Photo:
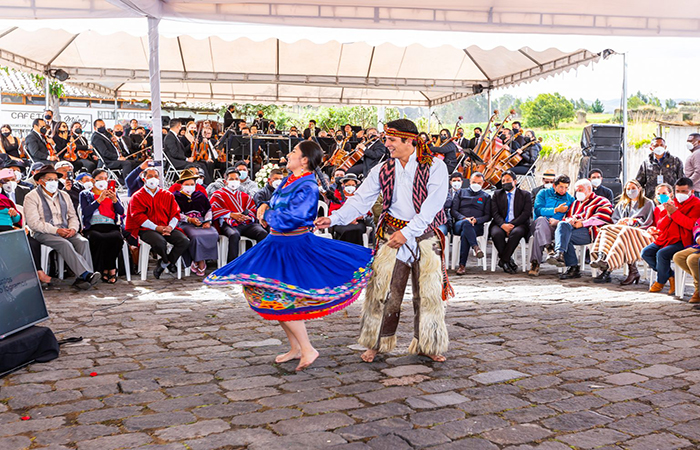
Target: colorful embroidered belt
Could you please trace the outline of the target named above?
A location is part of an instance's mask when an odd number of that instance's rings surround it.
[[[271,235],[282,236],[295,236],[303,234],[310,232],[310,228],[308,227],[301,227],[289,232],[280,232],[273,229],[269,230]]]
[[[377,234],[379,238],[385,239],[385,233],[391,234],[396,231],[400,230],[406,227],[409,222],[394,217],[386,213],[380,221],[380,225],[377,230]]]

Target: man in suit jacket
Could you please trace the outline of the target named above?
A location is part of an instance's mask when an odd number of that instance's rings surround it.
[[[470,140],[465,137],[463,127],[462,129],[461,127],[457,129],[457,138],[455,141],[456,144],[463,149],[465,149],[469,148],[469,146]]]
[[[379,134],[377,128],[368,128],[367,133],[368,145],[367,143],[364,154],[364,166],[363,171],[365,178],[371,170],[382,161],[385,160],[389,157],[389,153],[381,139],[379,139]],[[373,142],[369,144],[372,140]]]
[[[512,257],[521,239],[526,238],[529,234],[529,228],[532,215],[532,200],[529,192],[517,188],[516,181],[516,175],[511,171],[505,171],[501,177],[502,189],[497,190],[493,195],[491,203],[491,214],[492,218],[490,233],[493,243],[497,250],[499,257],[498,265],[507,273],[513,274],[517,272],[518,268]]]
[[[176,170],[183,170],[188,167],[194,165],[203,170],[205,175],[205,184],[209,184],[212,180],[211,173],[214,171],[209,167],[214,165],[203,161],[195,161],[193,156],[187,157],[186,149],[178,135],[182,126],[182,122],[178,119],[172,119],[170,123],[170,129],[163,139],[163,150]]]
[[[50,157],[48,152],[47,145],[46,134],[48,131],[45,121],[42,119],[34,119],[31,130],[25,139],[24,143],[24,147],[28,154],[30,155],[34,162],[40,162],[44,164],[50,164],[58,160],[58,157]]]
[[[233,111],[235,110],[235,106],[233,104],[229,105],[225,113],[224,114],[224,121],[223,125],[224,129],[228,129],[234,122]]]
[[[108,134],[103,120],[97,118],[93,124],[95,131],[91,138],[91,144],[95,150],[102,158],[107,168],[120,170],[119,179],[122,184],[125,176],[131,172],[138,163],[132,160],[127,160],[121,149],[115,146]]]

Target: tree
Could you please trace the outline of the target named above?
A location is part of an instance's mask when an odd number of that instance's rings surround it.
[[[591,107],[587,104],[583,98],[580,98],[579,100],[574,103],[573,103],[576,110],[579,110],[587,112],[591,111]]]
[[[530,99],[522,104],[522,112],[528,126],[533,127],[558,128],[559,123],[565,120],[575,118],[574,107],[571,102],[557,92],[553,94],[540,94],[533,100]]]
[[[672,99],[666,99],[665,104],[665,106],[667,110],[671,110],[677,108],[677,103]]]
[[[591,112],[596,113],[603,113],[604,111],[604,106],[600,99],[597,99],[592,103],[591,108]]]

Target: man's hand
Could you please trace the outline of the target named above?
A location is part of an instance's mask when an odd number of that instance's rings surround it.
[[[669,201],[670,202],[663,203],[662,205],[669,215],[671,215],[677,211],[678,209],[673,202]]]
[[[390,248],[394,248],[397,249],[399,248],[406,243],[407,239],[404,236],[401,231],[395,231],[391,236],[387,244]]]
[[[203,223],[202,227],[206,229],[210,228],[211,227],[211,223],[210,222],[207,222]]]
[[[147,158],[144,162],[140,164],[140,168],[143,170],[145,170],[152,161],[152,159],[151,158]]]
[[[583,222],[580,220],[575,220],[572,224],[573,227],[578,229],[579,228],[583,227]]]
[[[238,222],[243,222],[247,220],[248,218],[248,216],[246,216],[240,213],[231,213],[230,216],[232,218]]]
[[[472,217],[471,217],[467,219],[473,226],[476,225],[477,221],[476,218]]]
[[[548,220],[550,225],[555,226],[559,223],[559,220],[553,218],[549,218]]]
[[[201,221],[197,218],[189,218],[189,222],[197,227],[201,226],[202,225]]]
[[[515,226],[509,223],[506,223],[500,226],[505,231],[508,236],[510,232],[511,232],[514,227]]]
[[[118,159],[120,161],[125,161],[126,159],[125,157],[121,156],[119,156]]]
[[[77,230],[71,229],[67,229],[68,231],[68,236],[67,234],[66,238],[70,238],[76,235],[77,234]]]
[[[558,213],[565,213],[568,209],[567,205],[564,203],[562,203],[555,208],[554,211]]]
[[[190,162],[194,162],[194,157],[190,157],[185,159],[187,160],[185,161]]]
[[[69,232],[70,230],[66,228],[58,228],[56,232],[60,237],[66,238],[69,236]]]
[[[323,229],[327,229],[331,224],[331,219],[328,217],[318,217],[314,222],[314,226],[318,229],[322,230]]]

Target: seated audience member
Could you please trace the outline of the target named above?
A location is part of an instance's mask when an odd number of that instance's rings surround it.
[[[574,202],[574,198],[567,192],[570,184],[570,177],[563,175],[556,178],[552,187],[541,190],[537,195],[534,206],[534,222],[532,228],[532,236],[530,262],[531,264],[528,275],[533,276],[538,276],[543,258],[543,250],[547,249],[549,256],[554,252],[554,248],[553,244],[555,231],[558,224],[564,217],[570,206]]]
[[[700,279],[700,219],[695,225],[693,229],[693,236],[694,242],[692,246],[678,252],[674,255],[673,260],[677,267],[689,274],[693,277],[694,292],[689,301],[690,304],[700,303],[700,295],[699,291]]]
[[[59,189],[67,192],[70,197],[74,207],[77,210],[79,203],[80,190],[77,188],[74,189],[73,177],[74,173],[74,166],[68,161],[61,161],[53,165],[56,171],[62,174],[62,176],[59,180]]]
[[[8,168],[0,169],[0,186],[3,186],[0,190],[0,232],[10,231],[23,228],[22,217],[17,206],[14,202],[8,195],[8,191],[14,192],[13,190],[5,188],[9,185],[16,184],[16,176],[14,170]],[[52,284],[52,278],[47,275],[42,269],[41,262],[41,244],[32,237],[27,235],[33,260],[37,269],[37,273],[42,286],[45,287]]]
[[[2,186],[2,193],[17,205],[22,206],[26,196],[31,190],[31,188],[26,186],[26,184],[22,182],[22,170],[24,166],[22,163],[21,169],[14,160],[11,160],[4,170],[11,170],[14,178],[8,179]],[[7,174],[10,172],[4,172]]]
[[[626,285],[633,283],[638,283],[640,277],[635,263],[641,259],[641,250],[652,243],[652,236],[645,230],[653,224],[655,204],[652,199],[647,199],[639,182],[633,179],[626,184],[619,202],[613,210],[612,219],[613,224],[601,227],[591,250],[591,267],[600,269],[601,273],[593,281],[597,283],[604,283],[611,282],[611,272],[627,264],[629,268],[628,277],[620,283]]]
[[[537,195],[541,190],[553,187],[553,185],[556,175],[553,171],[544,171],[542,178],[542,184],[534,188],[531,192],[532,201],[534,206]]]
[[[178,182],[181,186],[179,191],[173,193],[181,212],[180,221],[180,227],[190,240],[189,250],[183,254],[184,264],[189,264],[192,272],[199,276],[205,276],[206,260],[217,260],[218,232],[211,225],[212,216],[211,205],[206,195],[196,189],[197,185],[196,181],[199,177],[198,169],[194,168],[183,171]]]
[[[76,176],[74,186],[77,189],[81,192],[86,191],[84,190],[90,191],[94,186],[94,180],[91,173],[84,172]]]
[[[563,220],[558,222],[555,232],[555,253],[546,261],[559,267],[567,266],[567,271],[559,275],[561,280],[576,278],[580,278],[581,272],[575,246],[589,244],[594,241],[597,236],[600,226],[612,223],[612,206],[606,198],[596,195],[593,191],[591,181],[587,179],[580,179],[575,184],[575,200],[569,208]]]
[[[450,180],[447,197],[443,207],[447,220],[446,222],[438,227],[443,234],[443,235],[447,235],[449,231],[453,230],[453,218],[451,214],[451,209],[454,197],[463,188],[464,178],[462,174],[458,172],[450,174]]]
[[[153,165],[153,162],[150,158],[145,160],[139,165],[132,170],[125,178],[125,182],[127,189],[129,197],[132,197],[137,191],[143,187],[143,181],[141,177],[141,173],[148,167]]]
[[[337,190],[342,190],[342,180],[346,175],[346,174],[345,170],[339,168],[335,170],[334,174],[333,183],[329,185],[330,190],[334,192]]]
[[[513,274],[517,272],[518,267],[512,257],[522,238],[528,239],[530,220],[532,216],[532,203],[530,193],[516,187],[516,175],[511,171],[505,171],[501,178],[502,188],[495,191],[491,200],[491,219],[490,234],[499,258],[498,264],[506,273]]]
[[[363,245],[363,235],[367,231],[368,221],[370,226],[372,222],[372,216],[369,214],[362,217],[358,217],[354,221],[347,225],[336,225],[330,229],[334,239],[352,243],[359,245]],[[355,174],[350,173],[341,180],[342,188],[335,193],[338,203],[332,201],[329,206],[329,214],[338,209],[350,198],[354,195],[358,187],[359,181]]]
[[[250,178],[248,166],[244,161],[240,161],[235,165],[235,169],[239,172],[240,187],[238,189],[239,191],[248,195],[252,199],[253,197],[260,189],[255,181]]]
[[[283,173],[281,169],[272,169],[269,175],[266,186],[255,194],[253,197],[257,209],[261,204],[268,204],[274,192],[281,183],[284,177]]]
[[[692,245],[694,241],[692,231],[696,222],[700,216],[700,200],[693,195],[693,183],[691,179],[682,176],[675,184],[675,197],[671,199],[662,198],[661,207],[654,210],[654,217],[655,225],[648,230],[655,241],[642,250],[642,257],[652,269],[657,272],[657,279],[648,290],[652,292],[661,292],[667,281],[669,284],[669,294],[673,295],[675,291],[675,284],[674,273],[669,264],[676,253]]]
[[[453,188],[460,184],[460,189],[454,193],[450,209],[450,213],[454,221],[454,234],[460,236],[460,248],[459,265],[456,272],[457,275],[465,275],[466,267],[470,249],[478,260],[483,258],[484,254],[477,241],[477,237],[484,235],[484,224],[491,220],[491,197],[482,189],[484,182],[484,176],[479,172],[475,172],[471,175],[469,188],[461,188],[461,180],[456,180],[453,173],[452,183],[454,184]]]
[[[126,228],[135,238],[139,238],[151,246],[152,251],[160,257],[153,272],[155,278],[159,279],[166,268],[173,274],[177,272],[177,261],[189,247],[190,241],[184,233],[176,228],[180,219],[180,210],[172,193],[167,190],[160,188],[160,171],[155,167],[148,167],[141,175],[145,186],[133,195],[128,206],[126,221]],[[167,247],[168,243],[174,245],[168,254]]]
[[[100,279],[100,274],[93,271],[89,241],[77,233],[80,226],[79,220],[70,198],[67,193],[58,189],[59,179],[62,175],[54,169],[53,165],[44,165],[33,177],[39,186],[27,195],[24,202],[24,212],[27,224],[34,233],[34,238],[42,244],[50,247],[58,253],[77,277],[72,286],[86,290],[95,285]]]
[[[593,168],[589,173],[589,179],[592,185],[594,194],[605,198],[609,201],[611,205],[614,204],[614,195],[611,189],[607,187],[602,185],[603,179],[602,170]]]
[[[123,240],[120,222],[125,210],[114,189],[109,187],[109,173],[103,169],[97,169],[93,172],[94,182],[93,187],[80,192],[80,201],[84,233],[90,244],[93,266],[96,271],[101,273],[102,281],[111,284],[115,284],[117,280],[117,258],[122,250]]]
[[[197,166],[191,165],[193,166],[189,166],[184,170],[190,171],[187,175],[196,175],[196,178],[194,178],[195,191],[203,194],[208,198],[207,192],[202,181],[200,184],[200,180],[203,180],[204,175],[202,169]],[[178,180],[167,189],[174,194],[181,191],[182,184]]]
[[[10,159],[2,166],[5,168],[9,168],[15,171],[16,179],[18,186],[22,186],[31,189],[35,186],[25,180],[25,170],[27,166],[24,161],[18,160],[14,160]]]
[[[241,236],[249,238],[259,242],[266,237],[268,233],[256,220],[257,207],[251,197],[239,190],[241,184],[238,172],[235,168],[229,168],[225,175],[226,187],[217,191],[212,195],[211,200],[214,224],[218,226],[220,234],[228,237],[229,243],[227,262],[234,260],[239,254],[239,245]]]

